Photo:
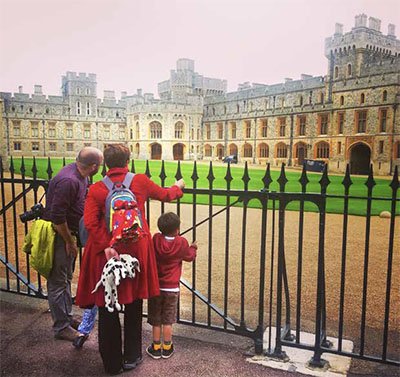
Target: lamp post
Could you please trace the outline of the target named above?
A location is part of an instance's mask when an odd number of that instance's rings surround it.
[[[43,153],[44,157],[46,157],[46,153],[45,138],[45,121],[43,118],[42,122],[43,128],[42,134],[43,138]]]

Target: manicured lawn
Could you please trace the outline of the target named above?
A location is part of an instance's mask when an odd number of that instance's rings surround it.
[[[372,192],[372,197],[392,197],[392,191],[390,185],[391,180],[375,178],[376,183]],[[266,170],[250,168],[249,172],[250,180],[248,186],[250,190],[261,190],[264,186],[262,180]],[[353,183],[350,188],[350,195],[367,197],[366,177],[352,177]],[[286,175],[288,182],[285,189],[286,192],[301,192],[301,186],[298,180],[301,174],[300,172],[287,171]],[[342,184],[343,176],[329,176],[330,182],[326,193],[333,195],[344,195],[344,188]],[[224,178],[227,170],[227,166],[213,166],[213,174],[215,178],[213,182],[213,188],[226,188],[226,182]],[[232,176],[231,189],[243,190],[244,186],[242,179],[244,171],[243,167],[231,166],[231,172]],[[197,173],[199,177],[197,183],[197,188],[209,188],[207,177],[209,173],[209,164],[197,164]],[[349,213],[356,215],[366,215],[367,200],[350,199],[349,204]],[[340,198],[327,198],[327,213],[343,213],[344,200]],[[321,190],[319,182],[321,173],[308,173],[309,182],[307,188],[307,193],[319,193]],[[192,187],[193,162],[182,162],[181,167],[181,172],[187,187]],[[177,162],[165,162],[165,167],[167,178],[164,185],[169,186],[174,183],[177,166]],[[161,161],[149,161],[151,178],[155,183],[160,184]],[[385,210],[390,211],[391,202],[374,200],[372,204],[372,214],[376,215]],[[36,177],[48,179],[47,170],[48,160],[37,158],[36,163],[38,172]],[[270,191],[279,191],[279,185],[276,181],[280,174],[280,170],[270,170],[273,181],[270,186]],[[136,173],[144,173],[146,169],[146,160],[134,160]],[[54,176],[62,167],[62,159],[51,159],[51,165]],[[25,162],[26,176],[33,176],[31,171],[33,160],[26,157]],[[226,205],[226,197],[213,196],[213,204],[220,205]],[[201,204],[208,204],[209,197],[204,195],[197,195],[197,202]],[[305,203],[305,211],[317,211],[316,205],[310,203]],[[15,172],[20,173],[21,159],[17,158],[14,161]],[[288,205],[288,210],[297,210],[300,202],[294,202]],[[192,203],[192,195],[186,194],[181,201],[185,203]],[[260,207],[259,202],[255,200],[249,203],[249,207]],[[102,178],[100,171],[94,178],[95,182]],[[396,215],[400,214],[400,206],[397,202]],[[67,164],[75,160],[67,160]]]

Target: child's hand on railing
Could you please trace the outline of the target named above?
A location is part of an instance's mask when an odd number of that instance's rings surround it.
[[[197,243],[197,241],[196,241],[192,242],[193,243],[189,246],[196,249],[198,248]]]
[[[185,183],[183,179],[180,179],[176,181],[175,184],[177,186],[181,189],[183,189],[185,187]]]

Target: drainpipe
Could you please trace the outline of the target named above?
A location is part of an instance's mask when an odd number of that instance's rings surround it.
[[[256,147],[257,147],[256,142],[257,123],[257,117],[255,117],[254,135],[254,141],[253,158],[253,164],[255,164],[255,158],[257,150]]]
[[[390,169],[389,174],[392,175],[393,173],[393,157],[394,147],[395,123],[396,113],[398,105],[399,104],[394,104],[393,107],[393,112],[392,131],[390,147]]]
[[[294,121],[294,117],[293,112],[290,116],[291,120],[290,131],[290,144],[289,153],[288,166],[292,166],[292,158],[293,140],[293,133]]]

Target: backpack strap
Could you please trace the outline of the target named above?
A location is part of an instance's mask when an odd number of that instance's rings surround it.
[[[102,181],[109,191],[112,191],[114,184],[108,176],[105,176],[102,180]]]
[[[125,187],[125,188],[129,189],[132,181],[135,175],[134,173],[130,172],[128,172],[125,177],[123,183],[123,184]]]

